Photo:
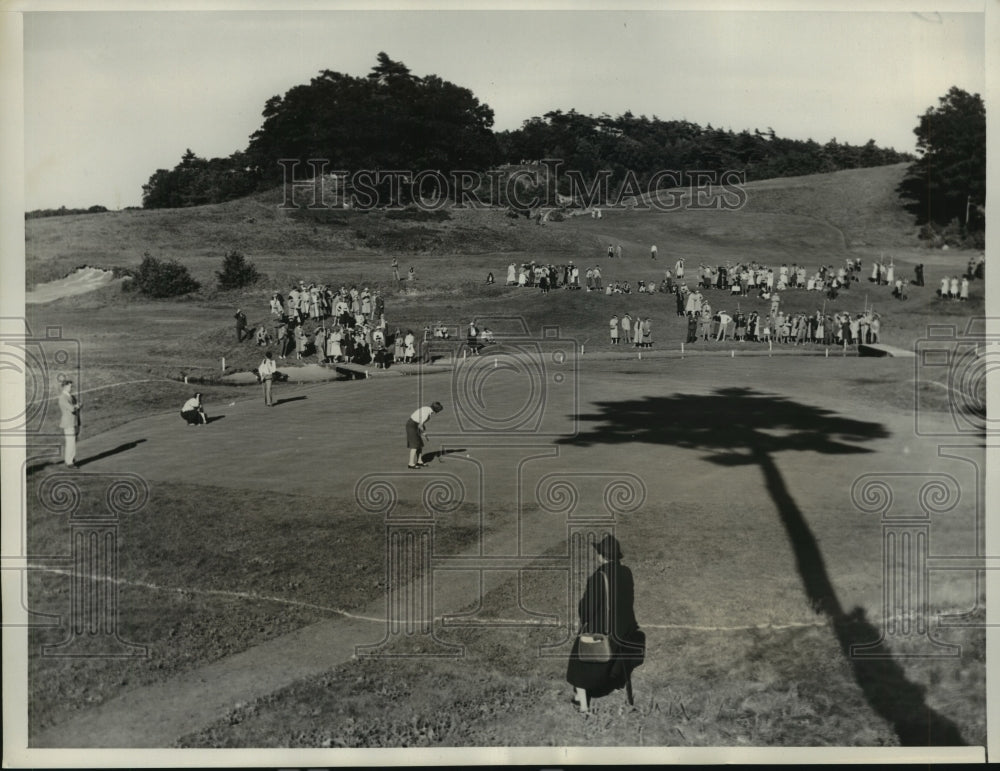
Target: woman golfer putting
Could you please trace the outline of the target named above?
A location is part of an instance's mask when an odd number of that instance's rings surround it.
[[[421,407],[412,413],[406,424],[407,446],[409,450],[409,458],[408,469],[415,469],[424,467],[422,451],[426,437],[426,424],[432,415],[444,410],[440,402],[435,401],[428,406]]]

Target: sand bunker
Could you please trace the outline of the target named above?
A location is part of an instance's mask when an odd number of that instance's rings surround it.
[[[66,277],[53,281],[37,285],[25,294],[25,303],[45,303],[66,297],[84,294],[107,285],[116,280],[111,271],[90,267],[77,269]]]

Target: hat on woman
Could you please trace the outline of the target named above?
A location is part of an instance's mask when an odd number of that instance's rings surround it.
[[[623,556],[618,540],[613,536],[608,533],[601,541],[592,543],[593,548],[603,557],[607,560],[612,561],[619,561]]]

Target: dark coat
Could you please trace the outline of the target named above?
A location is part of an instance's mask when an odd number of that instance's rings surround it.
[[[607,562],[599,567],[588,579],[586,588],[578,607],[581,631],[596,632],[611,635],[612,659],[605,663],[582,661],[577,656],[578,640],[574,642],[567,668],[567,681],[573,686],[587,689],[593,695],[602,695],[615,689],[623,687],[630,672],[641,663],[645,644],[644,634],[640,631],[634,613],[634,584],[631,570],[619,562]],[[610,613],[608,606],[608,597],[603,576],[607,576],[610,593]]]

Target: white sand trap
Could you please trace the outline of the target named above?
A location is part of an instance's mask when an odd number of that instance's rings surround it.
[[[37,303],[45,303],[66,297],[80,295],[108,285],[116,280],[112,272],[91,267],[85,267],[76,270],[66,277],[38,285],[25,293],[25,304]]]
[[[862,344],[858,346],[858,352],[859,356],[867,356],[884,357],[886,356],[904,358],[911,358],[915,357],[914,351],[885,344]]]
[[[278,371],[288,375],[290,383],[305,383],[329,381],[337,379],[337,372],[332,368],[313,363],[301,365],[289,365],[283,366],[283,362],[278,361]],[[258,382],[256,375],[249,371],[242,371],[225,375],[221,378],[223,382],[235,384],[252,384]]]

